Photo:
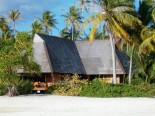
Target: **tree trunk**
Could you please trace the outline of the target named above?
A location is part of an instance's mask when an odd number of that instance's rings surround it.
[[[48,36],[49,34],[49,32],[47,27],[45,27],[45,32]]]
[[[132,50],[130,56],[130,61],[129,74],[129,85],[131,85],[132,73],[132,69],[133,57],[134,47],[135,47],[133,43]]]
[[[72,24],[72,41],[74,41],[74,24]]]
[[[116,81],[116,64],[115,51],[115,44],[112,33],[109,33],[110,43],[111,43],[112,55],[112,59],[113,73],[113,79],[112,83],[114,84],[118,83]]]
[[[139,58],[141,66],[145,76],[146,76],[145,82],[147,83],[148,81],[148,77],[149,77],[145,71],[144,66],[144,64],[140,55],[139,54]]]
[[[127,42],[127,46],[126,50],[127,54],[129,50],[129,46]]]
[[[18,95],[18,94],[17,90],[15,86],[10,87],[12,86],[8,87],[7,86],[8,91],[7,95],[11,97],[17,95]]]
[[[15,21],[13,21],[14,31],[14,42],[16,38],[16,28]]]

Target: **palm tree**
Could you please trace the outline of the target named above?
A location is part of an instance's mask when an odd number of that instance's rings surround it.
[[[10,20],[11,21],[12,21],[14,29],[14,40],[16,36],[16,22],[17,20],[21,20],[20,14],[19,10],[11,10],[8,15],[8,17]]]
[[[130,59],[129,74],[129,85],[131,85],[132,73],[133,58],[133,56],[135,52],[134,51],[136,47],[137,49],[142,42],[140,35],[141,31],[141,27],[139,27],[139,28],[135,30],[136,29],[131,29],[129,30],[130,38],[130,42],[127,42],[131,47]]]
[[[153,24],[152,16],[151,16],[153,12],[153,10],[155,7],[155,1],[153,0],[142,0],[139,2],[139,6],[138,13],[140,17],[139,18],[143,23],[145,26],[150,25],[152,22]]]
[[[71,30],[66,28],[65,27],[62,31],[61,29],[60,35],[61,37],[66,38],[70,40],[72,39],[72,28]],[[74,31],[74,38],[77,39],[80,37],[80,32],[78,31]]]
[[[155,52],[155,30],[151,28],[147,27],[146,27],[142,30],[141,35],[141,37],[143,41],[140,46],[139,49],[139,54],[143,54],[141,53],[145,54],[148,54],[153,51]]]
[[[36,19],[32,24],[31,26],[32,30],[31,29],[32,35],[33,38],[35,34],[36,33],[43,33],[43,29],[42,24],[40,24]]]
[[[92,26],[89,38],[91,44],[94,38],[94,35],[98,27],[104,22],[104,24],[110,40],[112,51],[112,58],[113,64],[112,62],[113,68],[113,84],[116,84],[116,71],[115,54],[115,41],[114,37],[125,39],[127,41],[129,41],[129,35],[124,28],[124,24],[126,26],[132,27],[130,28],[135,28],[137,24],[141,24],[141,21],[137,19],[137,18],[130,14],[128,13],[133,12],[134,12],[134,9],[130,6],[132,6],[132,1],[124,0],[97,0],[96,4],[98,5],[100,11],[97,13],[91,16],[84,22],[83,27],[86,27],[86,25],[91,24],[92,24]]]
[[[71,6],[73,7],[70,7],[69,12],[68,11],[65,15],[61,15],[66,18],[65,19],[64,21],[66,22],[66,27],[72,29],[72,40],[74,40],[74,33],[75,29],[79,29],[80,27],[80,23],[82,23],[82,20],[81,13],[78,8],[75,7],[75,6]]]
[[[12,39],[14,38],[12,34],[12,31],[9,26],[5,26],[5,27],[2,32],[1,35],[2,40],[13,38]]]
[[[140,46],[139,49],[139,55],[138,53],[139,57],[141,66],[144,74],[146,78],[145,79],[146,82],[148,82],[148,78],[149,80],[152,76],[151,75],[153,74],[154,70],[154,64],[155,48],[155,30],[149,27],[145,27],[142,31],[141,33],[141,37],[143,41]]]
[[[49,35],[49,32],[52,31],[51,27],[54,28],[59,29],[56,27],[56,23],[57,25],[58,23],[55,18],[55,16],[52,12],[48,11],[44,11],[42,17],[42,19],[38,18],[41,23],[45,29],[45,33]]]
[[[7,25],[8,21],[7,19],[6,19],[2,16],[0,16],[0,28],[1,34],[0,32],[1,36],[1,38],[0,36],[1,41],[5,39],[10,38],[12,36],[11,33],[10,27]]]
[[[0,30],[3,31],[7,26],[8,20],[4,17],[0,15]]]
[[[88,0],[78,0],[76,1],[80,4],[77,4],[80,6],[82,14],[82,17],[84,15],[84,11],[85,9],[88,13],[88,9],[89,3],[92,1]]]

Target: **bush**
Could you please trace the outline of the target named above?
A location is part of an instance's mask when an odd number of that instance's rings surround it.
[[[114,85],[106,83],[105,83],[103,79],[95,79],[87,85],[84,86],[80,94],[80,96],[95,97],[151,97],[155,96],[155,84],[144,84],[144,83],[137,85],[139,84],[129,86],[128,84],[120,84]]]
[[[32,92],[33,86],[31,81],[27,80],[20,80],[17,86],[17,90],[19,95],[28,94],[30,94]]]
[[[131,80],[131,84],[134,85],[139,85],[145,83],[145,81],[141,78],[135,78]]]
[[[0,96],[5,95],[7,92],[7,90],[4,86],[0,85]]]
[[[82,89],[83,85],[87,84],[87,80],[80,80],[78,75],[74,74],[76,75],[70,76],[69,75],[65,76],[65,77],[64,81],[57,85],[56,90],[53,91],[53,94],[58,95],[74,96],[78,96]]]
[[[48,87],[46,91],[44,92],[47,94],[52,94],[55,89],[56,91],[57,86],[53,85],[53,86]]]
[[[8,92],[4,93],[9,96],[13,96],[18,95],[18,93],[16,87],[19,81],[19,75],[17,74],[1,73],[0,76],[0,84],[3,88],[4,86],[4,89],[8,89],[6,91]]]

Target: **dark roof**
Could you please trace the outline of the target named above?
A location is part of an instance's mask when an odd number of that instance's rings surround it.
[[[52,66],[54,72],[67,73],[72,73],[85,74],[85,71],[81,60],[78,52],[74,42],[70,40],[62,38],[51,36],[46,35],[38,34],[45,42],[45,43],[47,47],[48,53],[51,60]]]
[[[130,58],[125,54],[117,49],[116,48],[116,53],[124,69],[127,75],[129,72],[129,62]]]

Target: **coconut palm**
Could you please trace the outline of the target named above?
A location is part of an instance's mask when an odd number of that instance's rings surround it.
[[[72,29],[72,40],[74,40],[74,33],[75,29],[79,29],[80,27],[80,23],[82,23],[82,18],[81,13],[78,8],[77,8],[74,6],[70,7],[69,12],[68,13],[67,11],[65,15],[61,15],[66,19],[64,20],[66,23],[66,27]]]
[[[2,41],[3,40],[11,37],[11,31],[9,26],[7,25],[8,21],[7,19],[6,19],[2,16],[0,16],[0,32],[1,30],[0,35],[1,33],[0,37],[1,35],[0,40]]]
[[[58,29],[56,26],[56,24],[58,24],[57,20],[56,22],[55,16],[52,12],[48,11],[44,11],[42,17],[43,18],[38,18],[41,23],[43,26],[45,30],[45,33],[49,35],[49,32],[52,32],[52,29],[50,28],[54,28]]]
[[[145,54],[148,54],[153,51],[155,52],[155,30],[151,28],[147,27],[146,27],[142,30],[141,35],[141,39],[142,37],[143,41],[139,48],[139,54],[143,54],[141,53]]]
[[[153,0],[141,0],[139,3],[139,9],[138,10],[139,18],[143,23],[145,25],[150,25],[150,24],[152,21],[152,17],[151,16],[152,12],[155,7],[155,1]]]
[[[136,29],[131,29],[129,30],[130,38],[130,42],[126,42],[131,46],[130,59],[129,74],[129,78],[128,76],[129,80],[129,85],[131,85],[132,73],[133,58],[133,56],[135,52],[134,52],[136,47],[137,49],[142,42],[140,35],[141,28],[140,30],[141,27],[138,27],[140,28],[138,29],[134,30]]]
[[[151,61],[154,61],[155,49],[155,30],[151,28],[147,27],[146,27],[142,30],[141,35],[141,39],[142,37],[143,41],[140,46],[139,49],[139,55],[141,66],[143,70],[143,72],[146,78],[145,81],[148,82],[148,78],[149,80],[152,76],[151,75],[153,74],[154,70],[154,62]],[[152,56],[154,57],[151,57]]]
[[[63,28],[65,29],[61,30],[60,35],[61,37],[66,38],[70,40],[72,39],[72,27],[71,29],[71,30],[70,30],[66,28]],[[74,38],[77,39],[80,37],[80,32],[78,31],[74,31]]]
[[[31,29],[32,35],[33,38],[35,34],[36,33],[43,33],[43,29],[42,24],[40,24],[36,19],[32,24],[31,26],[32,30]]]
[[[82,14],[83,17],[84,13],[84,11],[85,9],[88,13],[88,9],[89,3],[92,1],[88,0],[77,0],[79,6],[80,6]]]
[[[5,26],[5,27],[2,32],[1,35],[1,40],[10,39],[8,38],[13,38],[12,31],[9,26]]]
[[[17,20],[21,20],[20,14],[19,10],[14,9],[16,10],[11,10],[8,15],[9,20],[13,23],[14,33],[14,40],[16,36],[16,22]]]
[[[112,50],[112,54],[113,76],[113,83],[116,84],[116,71],[115,54],[115,41],[114,37],[121,38],[126,40],[129,41],[129,35],[123,27],[123,25],[133,28],[137,27],[136,26],[141,24],[141,21],[137,19],[137,18],[130,14],[128,13],[130,12],[134,12],[134,9],[130,6],[132,6],[132,1],[126,0],[97,0],[96,3],[97,4],[99,8],[99,12],[91,16],[84,22],[83,27],[85,27],[89,24],[92,24],[92,26],[89,38],[91,44],[94,38],[94,35],[98,27],[104,22],[104,24],[110,40]]]
[[[148,53],[147,54],[151,52],[151,51],[155,51],[154,43],[155,41],[155,30],[153,28],[145,27],[144,27],[142,31],[141,32],[141,37],[143,41],[139,48],[139,54],[144,53],[144,54]],[[141,5],[140,3],[141,7],[139,9],[139,13],[142,18],[145,18],[140,20],[142,20],[142,21],[145,25],[146,27],[149,24],[150,24],[154,25],[155,21],[155,1],[153,0],[142,0]],[[147,11],[147,13],[146,14],[142,14],[142,12],[144,12]],[[143,19],[147,19],[146,21]],[[149,18],[149,19],[146,18],[150,17]],[[148,17],[146,16],[149,15]]]
[[[8,25],[7,26],[8,21],[5,17],[0,15],[0,31],[2,31],[6,29]]]

